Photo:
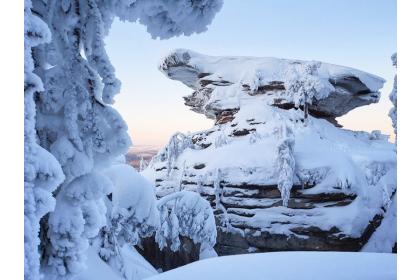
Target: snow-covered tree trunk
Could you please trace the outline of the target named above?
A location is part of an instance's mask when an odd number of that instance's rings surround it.
[[[32,48],[48,42],[50,39],[51,35],[45,23],[31,11],[32,5],[31,0],[25,0],[24,7],[24,102],[24,216],[24,242],[25,252],[24,273],[25,279],[40,279],[40,260],[39,247],[40,241],[39,237],[40,223],[40,219],[46,214],[54,209],[55,201],[52,193],[64,179],[64,177],[60,166],[56,159],[48,152],[39,146],[35,129],[35,125],[36,109],[34,99],[34,94],[43,90],[43,85],[40,77],[33,73],[34,67]]]

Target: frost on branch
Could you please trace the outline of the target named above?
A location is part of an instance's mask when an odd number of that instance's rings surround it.
[[[160,213],[160,227],[156,233],[155,238],[161,250],[168,245],[172,251],[178,251],[180,244],[179,235],[192,239],[195,244],[201,244],[200,251],[209,250],[215,245],[217,233],[213,211],[209,203],[198,194],[194,192],[186,191],[180,191],[168,195],[162,198],[158,202],[158,209]]]

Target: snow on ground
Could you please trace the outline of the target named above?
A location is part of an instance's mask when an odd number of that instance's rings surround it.
[[[114,272],[110,266],[103,262],[95,251],[92,247],[87,250],[87,259],[86,264],[87,268],[80,273],[80,274],[75,277],[75,280],[90,280],[94,279],[109,280],[120,280],[121,278]]]
[[[87,254],[86,269],[82,271],[79,275],[74,278],[74,280],[91,280],[95,279],[102,280],[122,280],[122,278],[106,263],[99,257],[94,247],[89,247]],[[127,280],[137,280],[144,279],[151,276],[156,275],[158,272],[139,254],[132,247],[127,245],[122,248],[121,252],[124,263],[127,269],[128,275]]]
[[[272,279],[291,280],[316,280],[320,279],[325,280],[387,280],[396,279],[396,254],[375,253],[325,252],[274,252],[268,253],[250,254],[212,258],[192,263],[187,265],[146,279],[155,280],[174,280],[197,279],[203,280],[226,279],[233,279],[250,280],[261,279],[268,280]]]

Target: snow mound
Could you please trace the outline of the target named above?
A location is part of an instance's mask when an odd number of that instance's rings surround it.
[[[364,253],[312,252],[278,252],[274,253],[266,253],[242,255],[220,257],[203,260],[157,275],[147,279],[154,280],[172,280],[195,279],[207,280],[220,279],[237,279],[248,280],[261,279],[268,280],[272,279],[293,280],[297,279],[305,280],[392,280],[396,279],[396,255],[390,254]]]

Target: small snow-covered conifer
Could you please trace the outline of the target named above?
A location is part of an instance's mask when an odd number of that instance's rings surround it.
[[[200,244],[201,251],[208,250],[215,245],[217,233],[213,211],[208,201],[195,192],[185,191],[180,191],[168,195],[162,198],[158,202],[158,209],[160,213],[160,217],[161,227],[157,230],[155,238],[161,250],[168,245],[172,251],[178,251],[181,244],[179,236],[184,236],[190,238],[196,244]]]
[[[293,154],[294,142],[294,138],[292,132],[290,128],[283,125],[279,134],[279,138],[280,142],[277,148],[277,158],[276,160],[278,176],[277,182],[277,186],[281,194],[283,206],[287,207],[290,195],[290,191],[293,185],[294,174],[295,168],[295,160]]]
[[[167,176],[170,177],[172,169],[174,168],[177,160],[179,156],[185,149],[193,147],[192,146],[191,138],[187,135],[178,132],[171,136],[171,137],[169,142],[165,148],[165,157],[167,161]]]
[[[147,168],[147,163],[144,159],[142,155],[140,158],[139,165],[139,171],[142,171]]]
[[[319,78],[316,77],[316,72],[319,67],[319,63],[312,62],[314,63],[307,62],[296,68],[290,69],[289,77],[286,81],[286,93],[293,102],[296,107],[304,106],[305,118],[307,118],[307,106],[312,103],[313,98],[317,92],[318,87],[321,85]]]
[[[215,147],[218,148],[223,146],[229,143],[229,141],[228,137],[225,132],[223,128],[218,135],[214,142]]]

